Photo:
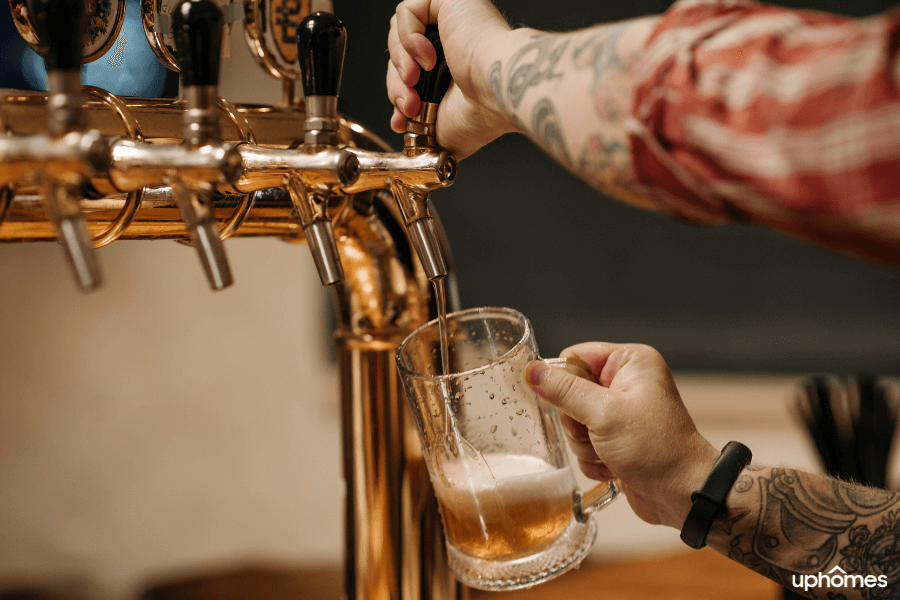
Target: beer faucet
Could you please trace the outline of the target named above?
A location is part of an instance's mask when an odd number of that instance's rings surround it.
[[[297,29],[298,58],[300,62],[301,78],[306,104],[306,118],[304,124],[304,142],[301,148],[304,153],[314,155],[337,148],[339,143],[340,123],[337,114],[337,104],[346,46],[346,31],[340,20],[328,12],[315,12],[302,19]],[[300,216],[305,236],[323,285],[332,285],[343,280],[344,274],[328,210],[329,199],[338,187],[334,181],[321,182],[307,176],[299,170],[288,182],[291,199]]]
[[[448,272],[442,249],[428,205],[431,190],[451,184],[456,174],[456,161],[447,154],[439,163],[436,182],[423,181],[412,173],[395,175],[391,181],[391,188],[400,207],[413,244],[429,280],[445,277]],[[438,106],[453,80],[441,44],[437,23],[426,27],[425,35],[434,46],[437,54],[436,64],[431,71],[421,70],[418,82],[414,88],[420,96],[421,106],[416,116],[407,122],[407,131],[404,136],[404,154],[411,156],[420,156],[434,153],[437,147],[436,138],[436,121]]]
[[[355,183],[359,176],[359,160],[351,150],[339,146],[340,121],[337,116],[336,106],[346,38],[342,23],[328,13],[316,13],[306,18],[298,28],[298,49],[301,59],[302,77],[307,105],[303,144],[298,147],[282,148],[263,147],[253,143],[241,143],[237,147],[241,163],[241,176],[217,187],[220,192],[245,194],[271,188],[286,189],[297,214],[323,285],[333,285],[343,280],[344,274],[328,211],[330,200],[342,196],[341,188]]]
[[[429,210],[429,197],[433,190],[451,185],[456,176],[457,163],[453,156],[437,147],[435,126],[438,106],[452,81],[439,36],[438,26],[427,25],[425,34],[435,47],[437,54],[436,66],[430,71],[422,70],[415,88],[422,102],[418,114],[407,122],[403,151],[396,153],[380,153],[352,148],[360,163],[360,175],[356,184],[343,188],[344,193],[355,193],[389,186],[399,206],[411,240],[428,279],[432,281],[445,277],[448,269],[433,218]]]
[[[81,191],[89,175],[104,170],[108,162],[108,146],[97,131],[86,131],[87,119],[82,106],[81,86],[82,41],[84,12],[81,0],[30,0],[28,7],[39,35],[48,41],[48,51],[45,57],[49,95],[47,106],[48,134],[5,139],[9,153],[2,158],[20,167],[7,172],[11,177],[35,175],[43,193],[45,211],[53,225],[78,284],[85,291],[95,290],[102,282],[102,275],[80,204]]]
[[[202,153],[214,153],[221,150],[222,139],[219,129],[219,116],[216,106],[223,19],[218,6],[211,0],[183,0],[176,8],[172,21],[186,106],[183,118],[183,144],[187,149]],[[185,181],[184,177],[174,176],[170,182],[175,200],[189,233],[191,242],[197,251],[211,287],[216,290],[226,287],[233,282],[211,201],[215,186],[208,181]],[[239,155],[232,159],[238,166]]]

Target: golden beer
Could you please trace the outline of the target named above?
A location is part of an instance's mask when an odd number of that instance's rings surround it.
[[[574,482],[569,468],[557,468],[537,457],[522,455],[484,454],[484,459],[489,468],[471,472],[473,466],[461,460],[443,464],[443,479],[435,489],[441,510],[446,534],[453,545],[465,554],[482,559],[503,560],[531,554],[550,544],[572,522]]]

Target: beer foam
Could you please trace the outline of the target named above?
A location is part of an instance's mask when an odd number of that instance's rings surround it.
[[[528,455],[513,455],[498,453],[487,453],[482,455],[487,468],[478,468],[466,459],[447,461],[443,464],[443,475],[449,487],[457,487],[478,492],[492,487],[542,490],[553,489],[574,485],[568,468],[557,468],[540,458]]]

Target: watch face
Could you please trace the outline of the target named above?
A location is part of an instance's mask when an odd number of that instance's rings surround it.
[[[296,30],[301,21],[312,12],[323,11],[332,12],[332,0],[246,0],[248,4],[245,26],[245,39],[251,52],[263,68],[275,77],[282,79],[298,79],[301,74],[297,57]]]
[[[125,14],[126,0],[85,0],[85,24],[82,63],[93,62],[105,54],[113,45],[121,29]],[[10,0],[10,8],[17,30],[33,50],[43,57],[49,52],[48,41],[40,38],[32,20],[25,0]]]

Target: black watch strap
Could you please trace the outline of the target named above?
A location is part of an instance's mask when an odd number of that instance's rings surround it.
[[[702,488],[691,495],[692,506],[681,531],[681,539],[689,546],[696,549],[704,548],[706,539],[714,521],[728,510],[724,501],[741,471],[751,462],[752,454],[748,448],[739,442],[731,441],[723,449]]]

